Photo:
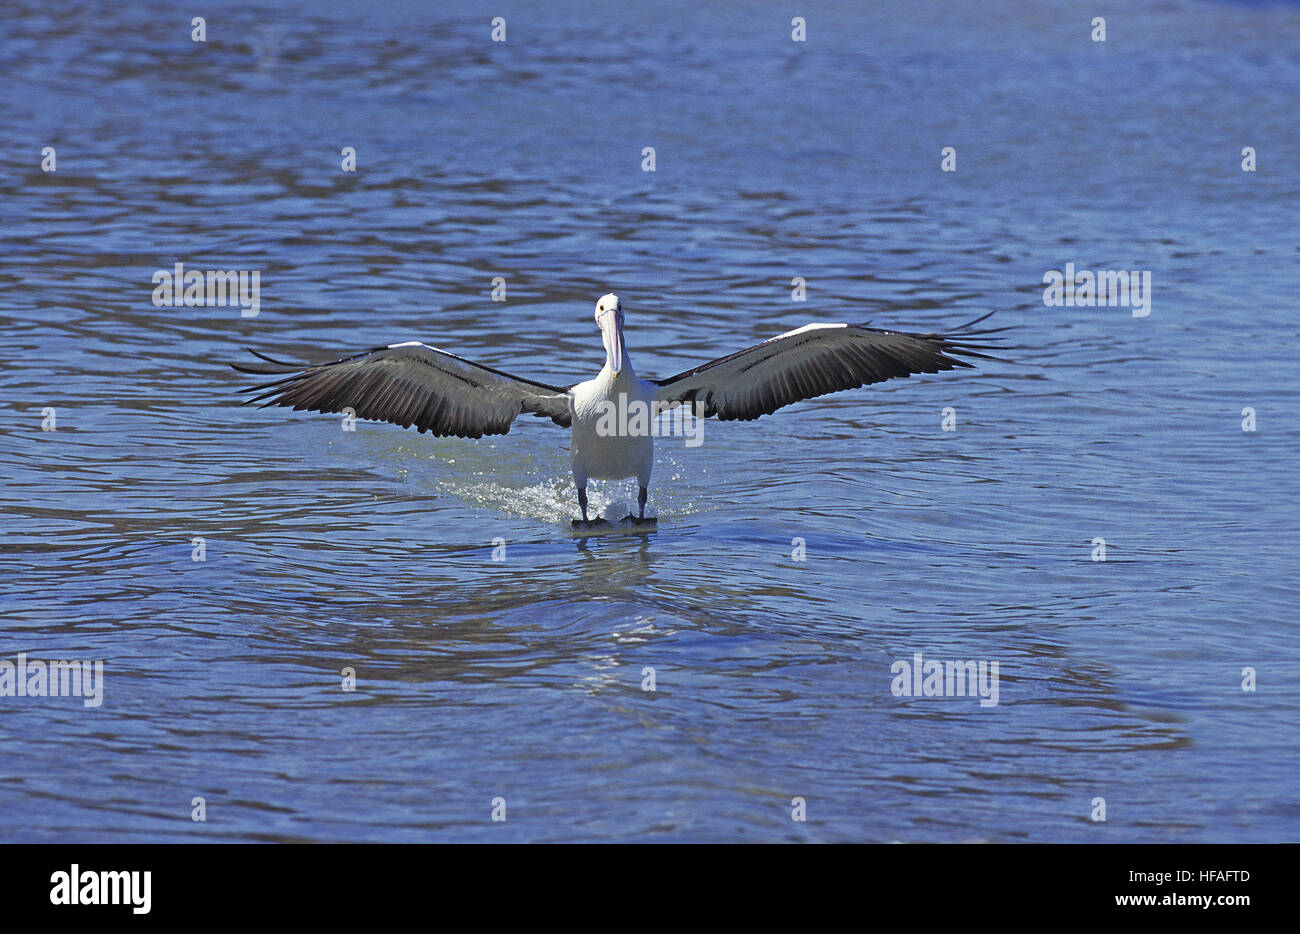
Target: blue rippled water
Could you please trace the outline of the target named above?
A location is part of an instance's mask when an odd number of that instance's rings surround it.
[[[10,4],[0,23],[0,340],[3,617],[0,658],[102,660],[103,700],[0,696],[0,838],[12,841],[574,841],[1295,841],[1300,835],[1297,789],[1297,316],[1300,12],[1295,5],[1177,2],[1120,5],[1094,43],[1095,3],[801,3],[808,39],[795,43],[788,4],[276,4],[205,4],[206,42],[192,42],[189,9],[93,1]],[[994,310],[1010,362],[879,385],[793,406],[754,423],[708,422],[703,446],[661,441],[651,499],[654,533],[574,536],[566,432],[532,418],[494,440],[434,439],[388,425],[238,406],[242,347],[314,359],[417,338],[511,372],[562,385],[592,377],[604,359],[590,308],[608,290],[626,303],[628,347],[641,375],[662,377],[815,319],[937,331]],[[154,307],[151,274],[174,265],[260,271],[261,309]],[[1065,267],[1150,271],[1152,311],[1044,305],[1043,275]],[[925,658],[999,662],[999,700],[895,697],[891,664]],[[636,494],[630,483],[594,487],[595,506],[620,515]],[[490,40],[495,15],[506,17],[507,42]]]

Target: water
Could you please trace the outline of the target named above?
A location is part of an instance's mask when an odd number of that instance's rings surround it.
[[[18,2],[1,19],[0,174],[3,624],[2,658],[103,660],[103,705],[66,698],[0,698],[0,835],[12,841],[374,840],[1277,841],[1300,837],[1296,783],[1296,305],[1300,13],[1295,6],[1168,2],[1111,14],[1106,44],[1089,41],[1093,5],[803,4],[809,41],[792,43],[787,9],[722,2],[594,12],[579,4],[511,6],[506,44],[488,41],[496,5],[386,7],[207,5],[207,43],[191,42],[188,11],[91,1],[64,9]],[[869,320],[903,330],[941,329],[995,309],[1013,362],[900,381],[802,404],[750,424],[709,422],[701,448],[661,441],[650,503],[658,531],[575,537],[565,432],[532,418],[496,440],[438,440],[370,422],[344,433],[336,417],[237,407],[242,347],[316,360],[397,340],[424,339],[490,365],[560,385],[593,376],[603,357],[590,309],[606,290],[624,298],[629,349],[641,375],[664,376],[811,320]],[[151,273],[173,265],[260,270],[262,309],[153,307]],[[1045,307],[1041,276],[1065,265],[1153,272],[1152,310]],[[890,664],[914,656],[999,662],[1000,702],[894,697]],[[618,516],[635,500],[631,483],[593,486],[593,504]],[[957,172],[939,171],[942,146],[957,148]],[[1258,172],[1241,172],[1242,147],[1257,148]],[[494,275],[506,278],[508,302],[489,301]],[[340,171],[342,147],[356,148],[358,172]],[[791,302],[792,277],[807,280],[807,303]],[[57,171],[40,171],[42,147],[56,147]],[[656,147],[656,172],[641,172],[643,146]]]

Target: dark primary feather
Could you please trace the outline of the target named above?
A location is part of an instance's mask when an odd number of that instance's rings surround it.
[[[917,373],[930,373],[973,365],[960,357],[1000,359],[982,351],[998,348],[979,340],[1006,328],[971,330],[971,326],[989,318],[987,314],[955,329],[948,335],[896,332],[859,325],[808,326],[785,334],[656,382],[656,400],[670,404],[703,402],[705,415],[725,420],[752,420],[798,401]]]
[[[566,389],[516,377],[423,344],[413,343],[387,346],[319,365],[289,363],[251,350],[263,363],[230,364],[236,371],[261,375],[279,375],[283,378],[243,390],[256,394],[244,404],[278,405],[300,410],[337,413],[349,408],[360,418],[388,422],[441,436],[476,437],[506,433],[515,417],[525,412],[545,417],[564,427],[570,426],[570,406]]]
[[[250,353],[267,362],[264,363],[231,363],[230,366],[238,372],[261,375],[277,375],[302,370],[313,366],[313,364],[288,362],[278,360],[251,348],[244,348]]]

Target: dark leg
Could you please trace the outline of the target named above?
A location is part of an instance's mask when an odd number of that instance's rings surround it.
[[[582,514],[582,518],[572,520],[571,526],[576,529],[598,528],[608,525],[607,520],[599,517],[590,521],[587,519],[588,511],[588,500],[585,488],[580,487],[577,491],[578,501]]]
[[[647,488],[642,485],[639,489],[638,499],[639,515],[639,519],[644,519],[644,512],[647,499]]]
[[[591,519],[589,523],[586,517],[586,487],[577,487],[577,508],[582,510],[582,518],[573,520],[570,524],[575,528],[597,528],[611,524],[602,519]]]

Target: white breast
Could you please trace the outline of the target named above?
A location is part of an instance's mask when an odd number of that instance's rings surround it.
[[[653,465],[653,428],[652,407],[653,385],[637,378],[630,368],[625,368],[616,378],[606,366],[595,379],[574,386],[572,390],[573,408],[571,459],[575,480],[579,487],[585,487],[587,479],[620,479],[635,476],[642,487],[648,485]]]

